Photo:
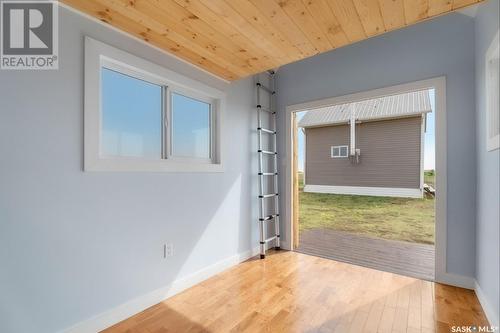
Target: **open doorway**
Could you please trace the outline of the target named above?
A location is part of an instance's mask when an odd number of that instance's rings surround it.
[[[343,98],[332,99],[330,104],[318,103],[319,107],[298,107],[292,113],[292,160],[293,170],[292,215],[294,250],[304,253],[434,281],[437,266],[441,264],[442,251],[436,251],[436,195],[443,192],[435,190],[446,181],[437,182],[435,121],[436,117],[436,89],[432,86],[418,88],[393,89],[384,94],[373,95],[359,94]]]

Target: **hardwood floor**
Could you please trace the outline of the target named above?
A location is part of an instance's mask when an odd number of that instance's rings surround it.
[[[378,332],[449,332],[452,325],[488,325],[480,305],[473,291],[439,284],[294,252],[279,251],[270,253],[265,260],[252,259],[213,277],[110,328],[104,332],[142,332],[151,333],[174,332],[337,332],[343,333]]]

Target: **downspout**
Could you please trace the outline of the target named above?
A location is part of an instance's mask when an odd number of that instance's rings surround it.
[[[306,159],[307,153],[307,142],[306,129],[303,127],[299,129],[302,131],[304,138],[304,161],[303,180],[303,184],[305,190],[306,184],[306,171],[307,157]]]
[[[356,103],[352,103],[350,106],[350,122],[349,120],[350,126],[350,148],[349,156],[352,164],[359,164],[360,162],[360,150],[356,148]]]
[[[356,116],[355,103],[350,104],[350,154],[349,154],[351,158],[355,157],[356,153]]]

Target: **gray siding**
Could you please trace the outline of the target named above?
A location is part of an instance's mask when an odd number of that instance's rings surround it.
[[[380,187],[411,188],[420,188],[421,134],[421,127],[422,117],[409,118],[362,123],[356,126],[356,145],[361,151],[361,159],[359,164],[352,164],[349,158],[331,158],[331,146],[349,145],[349,125],[343,125],[306,129],[306,184],[311,185]]]

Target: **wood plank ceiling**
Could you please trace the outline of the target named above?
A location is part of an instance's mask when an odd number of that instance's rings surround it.
[[[241,78],[356,42],[389,31],[403,27],[477,3],[483,0],[60,0],[64,3],[114,26],[229,81]]]

